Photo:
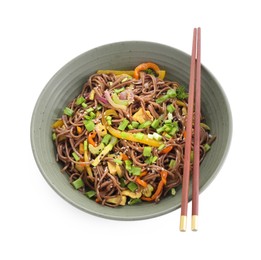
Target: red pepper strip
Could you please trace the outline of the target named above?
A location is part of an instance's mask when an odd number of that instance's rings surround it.
[[[92,131],[94,132],[91,132],[88,136],[88,140],[89,144],[90,144],[96,147],[97,145],[94,141],[93,139],[96,137],[96,132]]]
[[[161,176],[161,180],[158,185],[157,189],[153,195],[149,198],[148,198],[144,196],[141,197],[142,200],[149,201],[153,201],[159,196],[163,189],[163,187],[166,183],[167,182],[166,178],[167,180],[167,175],[168,175],[167,171],[162,171],[160,172]]]
[[[135,79],[139,79],[140,75],[140,72],[143,71],[144,71],[148,69],[152,69],[158,74],[159,74],[160,68],[155,64],[151,62],[147,62],[149,63],[143,63],[137,66],[134,71],[134,77]]]
[[[173,146],[174,145],[171,145],[166,147],[162,150],[161,150],[159,154],[166,154],[170,152],[172,150]]]

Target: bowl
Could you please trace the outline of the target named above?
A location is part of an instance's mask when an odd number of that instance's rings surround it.
[[[79,94],[83,85],[87,81],[88,76],[100,69],[113,69],[124,70],[132,69],[139,64],[148,61],[154,62],[167,72],[166,78],[170,80],[175,80],[188,87],[190,66],[190,55],[171,47],[161,44],[151,42],[135,41],[128,41],[126,42],[118,42],[105,45],[95,48],[84,53],[75,58],[60,69],[50,80],[44,88],[37,101],[32,115],[31,124],[31,144],[35,160],[44,178],[55,191],[64,199],[76,207],[88,213],[105,218],[119,220],[134,220],[145,219],[159,216],[168,213],[177,209],[181,206],[181,188],[178,188],[175,196],[170,196],[163,199],[158,204],[152,203],[145,203],[129,206],[112,208],[98,204],[88,198],[72,187],[68,181],[68,177],[60,172],[61,166],[55,161],[55,148],[51,136],[51,126],[55,119],[61,115],[61,112],[68,103]],[[232,128],[232,121],[230,109],[226,96],[219,83],[206,67],[202,65],[202,111],[210,128],[212,133],[216,134],[217,138],[205,158],[200,167],[200,192],[202,192],[211,182],[220,170],[228,151],[230,145]],[[191,191],[189,195],[189,200],[191,200]]]

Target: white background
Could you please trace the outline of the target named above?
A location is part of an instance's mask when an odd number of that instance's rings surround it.
[[[260,70],[261,52],[260,25],[261,21],[258,1],[152,1],[133,0],[127,1],[100,0],[94,1],[0,1],[0,48],[1,136],[0,239],[0,253],[3,259],[148,259],[235,259],[239,257],[250,259],[260,259],[260,234],[261,230],[260,195],[260,149],[261,145],[260,138]],[[185,233],[179,233],[179,210],[157,218],[142,221],[128,222],[113,221],[95,217],[81,211],[67,203],[48,186],[35,164],[30,145],[30,120],[35,103],[44,86],[57,70],[74,57],[97,46],[117,41],[132,40],[144,40],[167,44],[190,54],[193,28],[198,26],[202,27],[202,63],[214,74],[225,90],[230,103],[233,115],[233,139],[227,159],[216,179],[211,184],[200,196],[200,208],[199,231],[194,233],[189,230]]]

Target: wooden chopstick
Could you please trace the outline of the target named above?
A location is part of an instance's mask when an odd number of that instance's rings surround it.
[[[195,111],[194,134],[194,157],[193,166],[192,189],[192,212],[191,227],[192,231],[197,231],[198,229],[198,214],[199,192],[199,185],[200,163],[200,131],[201,97],[201,30],[202,29],[198,28],[197,43],[197,58],[196,65],[197,63],[196,70],[196,78],[195,101]]]
[[[200,66],[200,59],[199,63],[197,58],[198,50],[200,52],[200,36],[200,28],[194,28],[193,33],[192,53],[191,57],[190,74],[189,92],[188,105],[188,112],[186,126],[185,152],[184,159],[184,164],[182,186],[182,195],[181,206],[180,227],[180,231],[186,231],[187,225],[187,220],[188,198],[189,187],[190,171],[190,157],[191,153],[192,133],[193,116],[194,108],[194,103],[195,81],[195,77],[200,84],[200,72],[199,68]],[[196,226],[197,221],[198,209],[198,191],[195,190],[198,186],[199,168],[196,174],[196,178],[193,178],[193,183],[195,180],[194,189],[196,198],[195,197],[196,203],[194,203],[193,220],[193,230],[197,230],[197,224]],[[196,66],[196,59],[197,60],[197,68]],[[198,91],[196,91],[196,92],[198,96]],[[198,99],[196,101],[198,104]],[[194,155],[195,157],[195,150]]]

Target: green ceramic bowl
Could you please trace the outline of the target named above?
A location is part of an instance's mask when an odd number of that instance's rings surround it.
[[[163,69],[167,71],[166,79],[175,80],[187,86],[189,81],[190,56],[174,48],[160,44],[149,42],[132,41],[128,42],[119,42],[106,45],[90,50],[75,58],[59,70],[52,78],[45,87],[37,100],[33,113],[31,123],[31,143],[34,156],[37,164],[42,174],[51,187],[61,196],[70,203],[80,209],[91,214],[111,219],[126,220],[135,220],[155,217],[173,211],[180,207],[181,203],[181,188],[177,189],[177,193],[175,197],[170,196],[163,199],[159,204],[151,204],[145,203],[137,205],[114,208],[99,205],[77,191],[69,184],[67,176],[60,173],[60,166],[55,160],[55,151],[53,143],[51,139],[51,125],[58,116],[60,116],[63,109],[80,91],[88,76],[94,73],[99,69],[132,69],[141,62],[151,61],[156,63]],[[210,151],[201,165],[200,188],[200,192],[207,187],[217,174],[221,167],[227,154],[231,139],[232,123],[230,108],[226,97],[220,85],[211,73],[202,65],[202,111],[213,133],[218,136]],[[191,193],[189,197],[191,200]]]

